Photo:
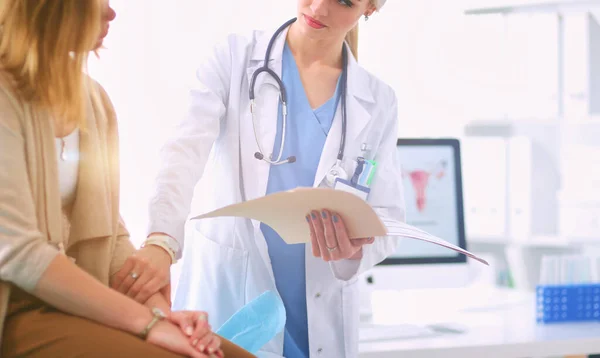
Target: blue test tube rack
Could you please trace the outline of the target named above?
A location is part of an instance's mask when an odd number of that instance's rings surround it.
[[[574,284],[570,285],[538,285],[536,291],[536,315],[537,323],[544,324],[574,322],[583,322],[600,321],[600,284]]]

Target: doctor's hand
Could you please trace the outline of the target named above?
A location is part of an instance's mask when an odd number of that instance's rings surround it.
[[[339,214],[330,212],[327,210],[322,210],[321,212],[315,211],[307,215],[306,219],[310,228],[312,248],[314,257],[322,257],[324,261],[337,261],[345,259],[357,260],[362,258],[362,246],[374,243],[374,238],[349,239],[345,224]]]
[[[173,311],[169,316],[169,320],[180,327],[182,331],[189,337],[190,344],[195,347],[198,351],[211,356],[223,357],[223,353],[220,349],[221,341],[219,337],[211,331],[211,327],[208,322],[208,316],[206,312],[196,311]]]
[[[126,261],[121,270],[117,272],[111,280],[111,287],[116,290],[132,298],[138,302],[143,304],[155,293],[160,292],[170,304],[170,272],[171,258],[165,250],[158,246],[152,245],[147,245],[129,257]]]

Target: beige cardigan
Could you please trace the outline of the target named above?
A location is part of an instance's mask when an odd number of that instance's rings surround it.
[[[87,123],[80,133],[80,158],[79,177],[75,200],[72,207],[70,220],[66,221],[61,209],[57,156],[55,152],[53,124],[48,115],[19,100],[9,85],[6,74],[0,71],[0,343],[12,283],[30,293],[50,263],[60,252],[58,248],[64,246],[68,255],[82,268],[107,286],[110,276],[119,270],[128,256],[135,252],[119,214],[119,175],[117,123],[112,104],[103,89],[96,83],[92,83],[89,94]]]

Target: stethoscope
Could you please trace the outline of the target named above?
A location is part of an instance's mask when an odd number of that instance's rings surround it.
[[[298,19],[293,18],[282,25],[274,34],[270,40],[266,52],[263,66],[257,69],[252,76],[249,90],[250,106],[255,137],[259,151],[254,154],[255,158],[259,160],[263,160],[272,165],[279,165],[289,163],[293,163],[297,160],[295,156],[291,156],[282,161],[281,159],[285,142],[287,118],[287,95],[285,87],[279,76],[267,66],[269,61],[272,48],[275,41],[282,31]],[[273,78],[277,82],[280,92],[280,102],[282,106],[282,115],[283,123],[281,144],[277,158],[273,160],[272,156],[266,157],[261,147],[255,123],[255,96],[254,92],[256,79],[261,72],[265,72]],[[337,157],[336,163],[329,171],[326,177],[327,180],[332,186],[336,178],[347,179],[348,175],[342,167],[342,162],[344,154],[346,135],[347,114],[346,108],[347,75],[348,59],[347,48],[344,45],[342,53],[341,96],[342,120],[342,132],[339,151]]]

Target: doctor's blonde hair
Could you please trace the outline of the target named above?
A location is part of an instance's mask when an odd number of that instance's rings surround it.
[[[358,24],[348,32],[345,37],[345,41],[347,42],[352,53],[352,54],[357,61],[358,59],[358,46],[359,32],[359,28]],[[370,4],[374,5],[375,6],[377,5],[375,1],[376,0],[370,0]]]
[[[356,60],[358,60],[358,23],[356,26],[349,31],[346,35],[345,39],[352,53]]]
[[[89,54],[96,46],[101,30],[102,12],[106,4],[106,0],[0,0],[0,69],[8,73],[18,95],[35,106],[48,111],[62,123],[84,122],[86,115],[85,96],[88,78],[84,72]]]

